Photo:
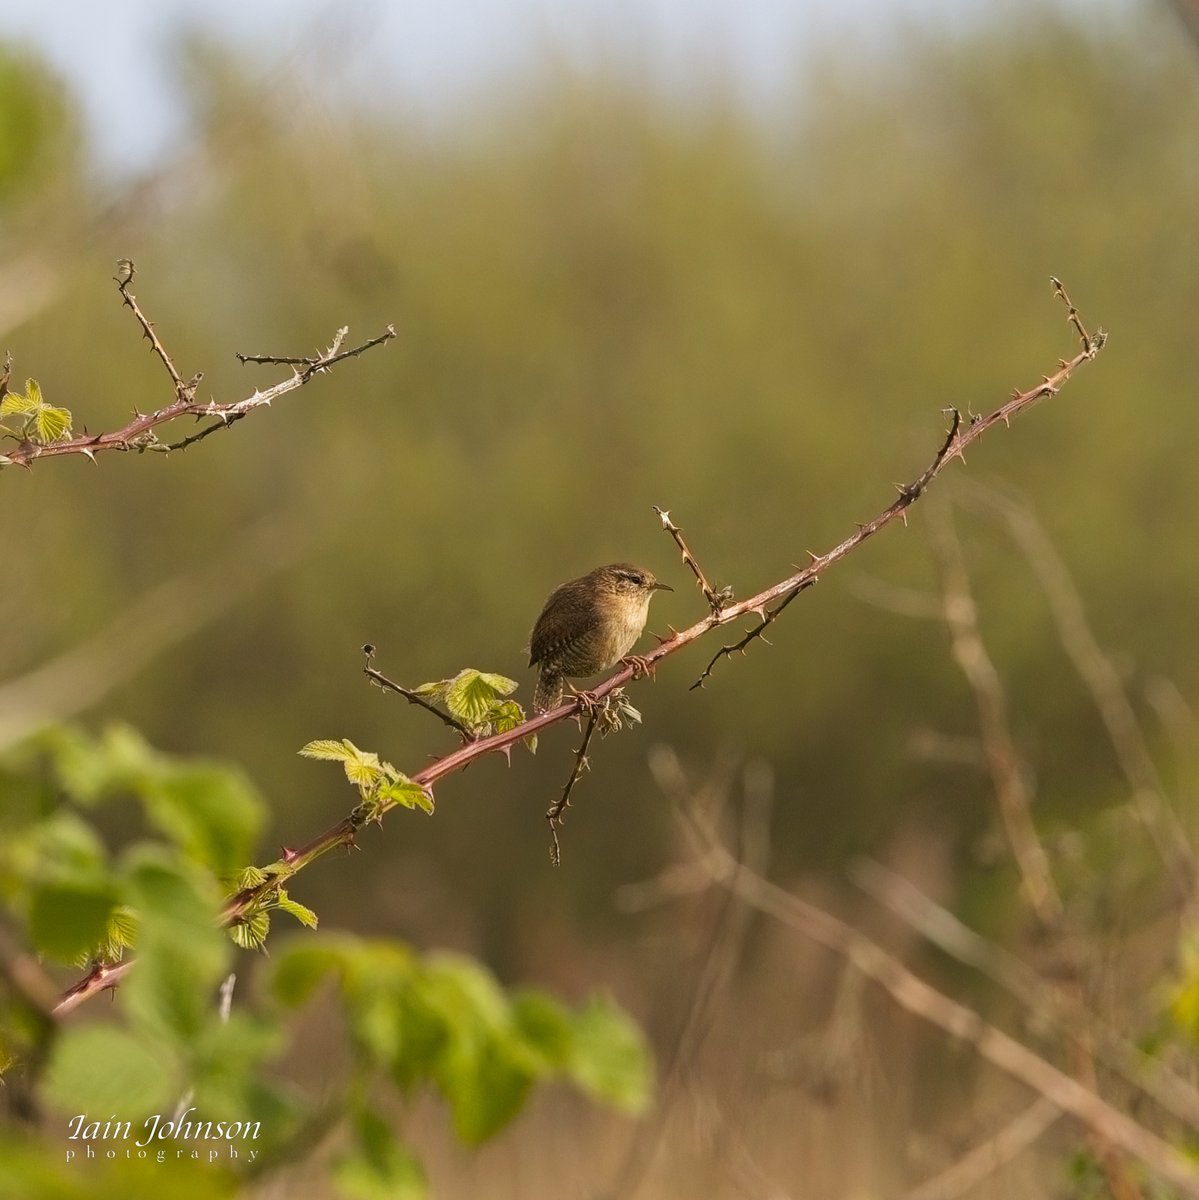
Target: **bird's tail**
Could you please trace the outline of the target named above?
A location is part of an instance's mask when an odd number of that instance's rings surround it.
[[[552,672],[542,671],[539,676],[534,693],[533,702],[534,712],[540,714],[558,706],[562,700],[564,688],[564,681],[562,676]]]

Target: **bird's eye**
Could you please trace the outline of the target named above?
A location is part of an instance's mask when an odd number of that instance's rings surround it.
[[[617,573],[621,579],[636,586],[643,586],[645,581],[644,577],[639,572],[627,570],[622,570]]]

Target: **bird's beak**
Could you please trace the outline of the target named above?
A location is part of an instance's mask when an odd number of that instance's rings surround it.
[[[674,590],[672,586],[656,580],[653,586],[653,590],[661,590],[672,591]]]

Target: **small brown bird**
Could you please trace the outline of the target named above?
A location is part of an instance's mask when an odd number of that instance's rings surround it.
[[[655,590],[674,590],[647,570],[622,562],[598,567],[587,574],[558,586],[549,596],[530,636],[530,666],[537,665],[540,672],[533,699],[534,712],[542,713],[561,703],[566,678],[594,675],[612,668],[626,656],[646,627],[649,603]]]

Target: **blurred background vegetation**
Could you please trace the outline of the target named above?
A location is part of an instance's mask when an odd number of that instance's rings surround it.
[[[1112,343],[1063,393],[987,439],[937,485],[952,499],[958,477],[1019,489],[1072,572],[1101,644],[1116,655],[1180,797],[1194,795],[1194,742],[1177,755],[1152,696],[1191,700],[1199,691],[1193,636],[1199,561],[1195,500],[1199,54],[1167,4],[1005,6],[951,32],[897,25],[884,48],[825,41],[804,49],[788,99],[751,109],[717,78],[680,96],[613,55],[544,57],[538,70],[492,82],[434,125],[389,102],[385,80],[369,101],[305,70],[261,72],[252,51],[193,34],[179,41],[173,66],[192,113],[187,136],[149,176],[115,182],[95,176],[76,100],[27,46],[0,50],[0,344],[80,426],[102,431],[168,400],[168,387],[109,281],[119,256],[137,261],[136,291],[184,374],[205,371],[201,393],[230,401],[277,376],[234,359],[242,353],[308,354],[348,323],[352,342],[395,324],[399,338],[182,455],[56,461],[5,473],[2,730],[47,716],[130,722],[156,747],[238,762],[268,800],[260,862],[343,816],[352,797],[333,771],[295,755],[310,738],[346,736],[411,771],[452,744],[446,731],[364,681],[358,645],[375,642],[381,670],[411,685],[473,666],[530,681],[523,646],[552,586],[605,560],[641,561],[677,588],[655,602],[650,629],[689,624],[703,608],[650,506],[668,507],[713,579],[747,596],[843,538],[924,467],[943,434],[946,404],[982,413],[1074,352],[1075,340],[1047,285],[1054,273]],[[938,621],[911,621],[876,600],[938,590],[921,513],[889,530],[795,603],[770,638],[688,692],[714,643],[672,658],[632,695],[646,722],[598,747],[565,829],[563,867],[550,868],[542,813],[568,773],[574,731],[551,730],[536,756],[483,762],[440,786],[436,816],[395,812],[352,862],[325,859],[291,888],[329,926],[479,954],[504,980],[544,985],[572,998],[607,987],[668,1051],[706,944],[706,908],[626,911],[618,889],[653,875],[678,854],[676,826],[646,763],[661,742],[702,779],[716,756],[768,763],[774,774],[773,877],[814,889],[850,915],[866,907],[843,877],[856,854],[891,860],[995,937],[1018,936],[1021,919],[1014,869],[994,848],[991,783],[977,767],[913,748],[976,735],[973,704]],[[837,980],[825,958],[764,928],[750,937],[712,1035],[712,1066],[744,1123],[785,1132],[784,1145],[753,1143],[759,1162],[794,1195],[866,1196],[922,1173],[910,1165],[979,1130],[961,1115],[979,1071],[886,1010],[863,1052],[866,1076],[831,1104],[807,1099],[801,1082],[762,1084],[760,1059],[822,1029]],[[1009,692],[1015,733],[1039,784],[1036,819],[1045,831],[1096,831],[1127,796],[1091,701],[1070,671],[1036,580],[1000,522],[967,508],[957,515],[988,641]],[[468,1161],[429,1129],[425,1152],[446,1195],[550,1195],[540,1166],[501,1144]],[[620,1119],[567,1110],[585,1172],[620,1159]],[[116,653],[33,695],[28,674],[95,639]],[[718,1152],[691,1126],[671,1132],[656,1170]],[[1043,1173],[1006,1176],[1052,1195],[1064,1140]],[[550,1110],[534,1108],[513,1144],[529,1147]],[[872,1149],[847,1165],[841,1150],[867,1131]],[[558,1195],[590,1194],[557,1163]],[[109,836],[129,837],[135,817],[116,813]]]

